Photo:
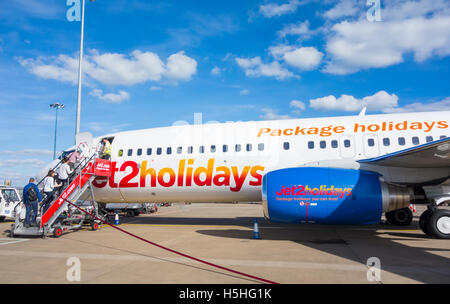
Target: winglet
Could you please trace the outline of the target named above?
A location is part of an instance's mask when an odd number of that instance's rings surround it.
[[[358,116],[365,116],[367,107],[364,107],[361,111]]]

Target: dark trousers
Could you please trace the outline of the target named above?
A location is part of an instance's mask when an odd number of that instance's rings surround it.
[[[58,179],[58,182],[62,184],[58,189],[57,195],[59,196],[65,189],[68,186],[69,178],[66,179]]]
[[[112,159],[111,158],[111,155],[107,154],[103,154],[105,155],[102,155],[101,159],[108,160]]]
[[[54,198],[54,191],[50,191],[52,192],[44,192],[46,195],[46,199],[42,206],[43,210],[43,214],[47,211],[50,206],[50,205]]]
[[[38,201],[36,200],[34,201],[28,202],[25,204],[26,210],[25,223],[26,225],[30,225],[30,220],[31,212],[33,212],[32,223],[36,223],[37,212],[38,206]]]

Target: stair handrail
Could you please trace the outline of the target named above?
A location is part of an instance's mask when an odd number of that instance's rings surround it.
[[[89,159],[87,158],[83,159],[68,177],[69,181],[65,187],[61,186],[62,187],[58,194],[54,196],[54,197],[51,203],[50,201],[47,211],[56,202],[64,191],[70,186],[73,181],[74,180],[70,181],[70,177],[74,175],[76,172],[76,177],[74,178],[80,178],[80,181],[83,173],[83,171],[92,161],[96,159],[97,155],[96,153],[93,153]],[[38,213],[41,213],[41,217],[46,212],[42,213],[42,205],[41,208],[37,208],[39,209]],[[79,169],[79,172],[76,171]]]

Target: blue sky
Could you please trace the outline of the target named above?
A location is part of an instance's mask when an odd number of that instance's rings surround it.
[[[355,115],[366,105],[369,113],[386,113],[448,110],[450,106],[449,70],[450,66],[450,3],[444,0],[380,1],[380,20],[373,20],[376,15],[367,16],[367,11],[377,7],[360,0],[313,0],[183,1],[97,0],[86,4],[85,35],[85,53],[81,124],[81,130],[98,135],[117,131],[166,126],[178,120],[193,121],[194,112],[202,112],[204,121],[239,121],[345,115]],[[1,108],[0,133],[0,183],[7,178],[18,186],[53,157],[54,112],[48,105],[58,101],[67,105],[59,114],[58,150],[74,145],[80,22],[69,22],[65,15],[69,7],[65,0],[0,0],[0,104]]]

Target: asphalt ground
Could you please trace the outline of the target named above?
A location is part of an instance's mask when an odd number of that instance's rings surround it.
[[[289,225],[268,222],[263,218],[261,204],[203,204],[175,205],[168,207],[160,207],[157,213],[121,218],[119,227],[148,240],[206,261],[279,283],[354,283],[368,284],[397,283],[450,283],[450,241],[429,238],[418,228],[418,219],[425,206],[419,206],[412,225],[408,227],[398,227],[387,224],[364,226]],[[9,230],[12,222],[2,222],[0,226],[0,283],[118,283],[229,284],[259,283],[258,281],[193,261],[148,244],[107,226],[95,231],[85,229],[66,233],[59,238],[9,238]],[[253,226],[255,217],[258,221],[261,240],[253,239]]]

